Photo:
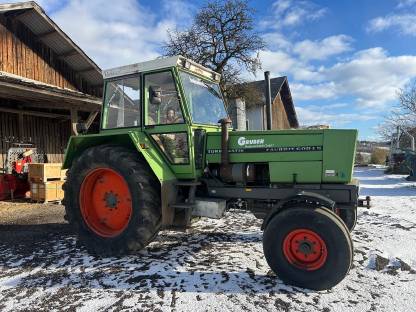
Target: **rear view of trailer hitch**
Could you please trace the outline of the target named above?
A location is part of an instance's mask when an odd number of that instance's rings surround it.
[[[367,195],[365,199],[359,198],[358,201],[358,207],[363,207],[369,209],[371,208],[371,197]]]

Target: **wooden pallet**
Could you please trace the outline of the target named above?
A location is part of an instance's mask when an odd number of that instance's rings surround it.
[[[29,166],[29,181],[35,183],[39,183],[51,181],[64,181],[66,178],[66,170],[62,170],[62,163],[30,163]]]
[[[30,197],[33,202],[42,203],[61,202],[64,196],[64,192],[62,188],[64,181],[56,180],[58,181],[51,181],[38,183],[34,182],[31,182],[31,187],[30,193],[31,193]]]

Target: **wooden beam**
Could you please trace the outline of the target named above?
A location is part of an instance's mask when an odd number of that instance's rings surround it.
[[[1,107],[0,108],[0,112],[11,113],[20,115],[28,115],[40,117],[53,118],[61,118],[68,119],[71,117],[68,115],[59,114],[43,112],[33,111],[22,110],[9,108]]]
[[[72,109],[70,110],[71,122],[71,131],[72,135],[78,135],[77,127],[78,121],[78,111],[76,109]]]
[[[58,55],[58,58],[61,59],[62,59],[76,55],[80,54],[79,53],[77,50],[73,49],[72,49],[68,51]]]
[[[0,93],[6,93],[7,97],[11,96],[10,91],[16,92],[15,94],[19,95],[20,98],[25,97],[29,99],[31,98],[28,94],[32,94],[32,98],[38,98],[42,97],[50,102],[54,101],[54,102],[58,103],[62,101],[68,103],[75,103],[85,105],[91,104],[94,106],[96,105],[100,107],[102,103],[101,104],[101,99],[97,98],[92,99],[91,97],[79,97],[50,90],[37,88],[14,83],[4,82],[0,81]],[[8,92],[1,92],[6,90]],[[33,95],[37,95],[36,97]]]
[[[94,71],[96,71],[96,69],[92,67],[89,67],[84,69],[78,70],[74,70],[78,73],[82,73],[80,74]]]
[[[25,17],[30,15],[34,13],[34,11],[30,8],[31,9],[22,10],[20,14],[19,12],[17,15],[17,19],[20,20]]]
[[[38,101],[31,99],[30,99],[26,102],[21,100],[23,109],[34,108],[46,109],[59,110],[69,110],[72,108],[76,109],[79,111],[88,112],[92,112],[96,110],[97,109],[91,109],[90,107],[86,107],[86,105],[75,104],[71,104],[62,102],[57,103],[55,102],[47,102],[42,100]]]
[[[91,112],[88,117],[85,123],[86,125],[86,127],[88,130],[95,119],[99,112],[100,111],[94,111],[96,112]]]
[[[18,127],[19,125],[18,132],[19,138],[22,142],[23,141],[24,133],[24,126],[23,111],[20,107],[19,109],[18,118]]]
[[[46,38],[57,33],[56,30],[51,30],[53,31],[50,31],[36,35],[39,41],[40,40],[44,39]]]

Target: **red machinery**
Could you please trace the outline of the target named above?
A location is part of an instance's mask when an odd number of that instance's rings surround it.
[[[39,154],[37,153],[36,148],[26,147],[20,145],[17,147],[11,147],[8,151],[5,169],[6,169],[6,173],[0,174],[0,200],[4,200],[18,198],[24,198],[26,193],[31,189],[28,180],[28,164],[34,161],[39,162],[43,162]]]

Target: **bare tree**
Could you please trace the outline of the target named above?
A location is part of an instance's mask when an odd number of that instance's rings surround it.
[[[414,81],[405,86],[405,88],[401,89],[399,92],[399,100],[400,106],[404,113],[408,113],[410,118],[410,122],[416,123],[416,80],[414,80]]]
[[[398,91],[398,104],[396,105],[385,119],[382,125],[380,125],[378,132],[385,139],[391,139],[392,134],[396,132],[397,126],[399,126],[408,131],[412,131],[416,126],[416,79]]]
[[[206,3],[196,15],[192,24],[188,29],[181,31],[177,30],[170,30],[168,33],[169,37],[164,49],[164,55],[169,56],[180,54],[197,62],[223,75],[222,76],[221,86],[224,91],[230,91],[229,86],[239,81],[238,77],[243,69],[249,72],[254,73],[262,67],[255,53],[265,47],[265,43],[258,33],[254,31],[254,25],[253,18],[254,10],[249,7],[247,0],[228,0],[222,1],[214,0]]]

